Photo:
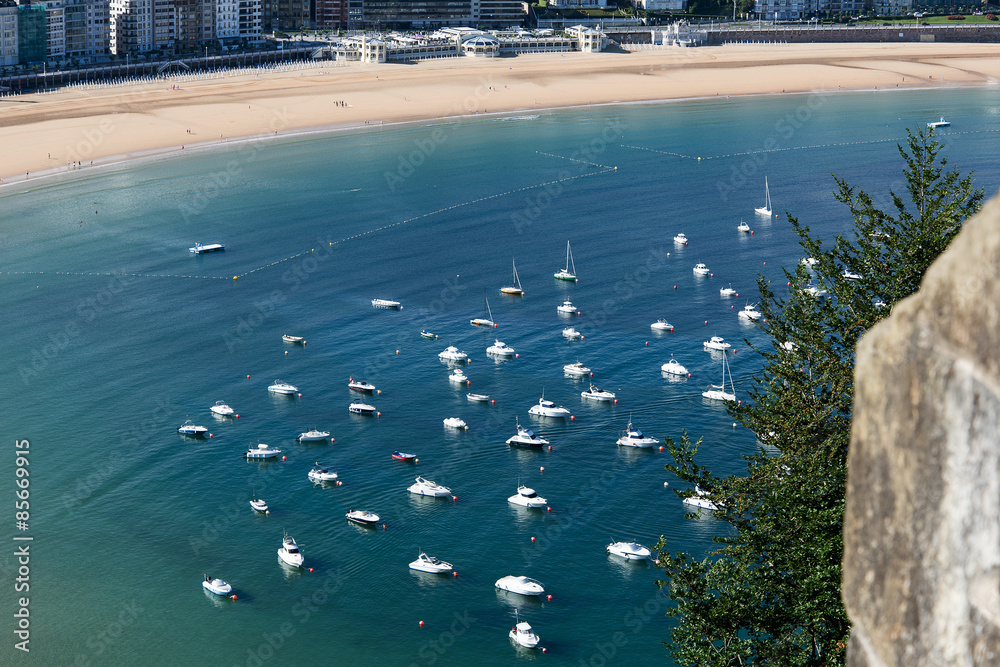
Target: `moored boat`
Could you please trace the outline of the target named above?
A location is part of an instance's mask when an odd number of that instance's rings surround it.
[[[531,407],[528,412],[532,415],[556,418],[565,418],[571,416],[570,410],[562,406],[558,406],[553,402],[544,398],[544,396],[539,399],[538,404]]]
[[[351,510],[346,513],[347,520],[365,526],[373,526],[380,520],[380,516],[372,512],[364,510]]]
[[[467,429],[468,427],[466,423],[461,418],[455,417],[444,418],[443,422],[444,426],[451,428],[458,429]]]
[[[361,414],[370,415],[375,414],[378,410],[373,406],[365,403],[353,402],[348,407],[349,411],[356,414]]]
[[[313,429],[299,434],[296,439],[301,442],[309,442],[324,441],[330,437],[330,432]]]
[[[468,356],[464,351],[460,351],[456,346],[449,346],[438,355],[441,360],[456,363],[463,363],[468,361]]]
[[[280,559],[289,565],[297,567],[301,567],[304,561],[304,557],[294,539],[286,533],[282,542],[282,546],[277,552]]]
[[[508,575],[498,579],[495,583],[495,587],[502,590],[527,596],[536,596],[544,594],[545,590],[541,582],[523,575]]]
[[[537,495],[534,489],[518,484],[517,493],[508,498],[509,503],[522,506],[529,508],[544,508],[547,504],[547,500]]]
[[[206,574],[203,583],[202,581],[203,588],[217,595],[227,595],[231,593],[232,589],[231,585],[219,578],[212,578]]]
[[[569,241],[567,241],[566,256],[566,267],[554,273],[554,278],[561,280],[575,282],[578,280],[575,271],[575,263],[574,263]]]
[[[183,435],[195,437],[203,437],[209,431],[206,427],[194,424],[191,420],[187,420],[183,425],[177,428],[177,432]]]
[[[248,459],[265,459],[276,458],[281,453],[280,449],[273,448],[266,444],[260,443],[255,447],[251,447],[245,452],[244,457]]]
[[[375,298],[371,302],[373,307],[391,309],[399,310],[403,308],[400,302],[392,300]]]
[[[417,559],[409,564],[410,569],[417,571],[435,574],[445,574],[453,571],[453,567],[451,563],[442,561],[421,551]]]
[[[275,394],[288,395],[293,395],[298,392],[298,388],[277,378],[274,383],[268,387],[268,391]]]
[[[307,476],[312,482],[322,482],[333,481],[338,478],[338,473],[320,465],[317,461],[313,467],[309,472]]]
[[[284,342],[296,344],[304,344],[305,342],[303,337],[299,336],[287,335],[283,335],[282,338]]]
[[[539,637],[533,630],[531,625],[526,622],[519,622],[509,631],[509,637],[519,645],[525,648],[533,649],[537,648],[540,641]]]
[[[606,546],[607,553],[619,556],[628,560],[641,560],[648,559],[651,555],[650,549],[636,542],[614,542]]]
[[[392,458],[395,460],[407,462],[416,462],[416,455],[412,453],[401,452],[397,450],[392,453]]]
[[[591,384],[589,388],[580,393],[582,398],[600,401],[610,401],[614,400],[616,396],[613,392],[602,390]]]
[[[211,412],[217,415],[225,417],[232,416],[235,414],[234,410],[227,404],[221,400],[216,402],[216,404],[210,408]]]
[[[196,254],[202,254],[221,251],[225,251],[225,245],[217,243],[207,244],[196,243],[194,247],[189,248],[189,252]]]
[[[449,488],[418,476],[414,484],[410,485],[407,489],[412,494],[436,497],[443,497],[451,495],[451,490]]]
[[[661,317],[660,319],[650,325],[651,329],[658,331],[666,331],[673,332],[674,328],[671,324]]]

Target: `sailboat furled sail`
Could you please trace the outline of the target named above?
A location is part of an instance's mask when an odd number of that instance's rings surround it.
[[[494,328],[497,326],[492,319],[492,315],[486,295],[484,292],[485,311],[486,317],[484,318],[476,318],[470,320],[470,324],[476,326],[485,326]]]
[[[770,217],[772,213],[772,207],[767,180],[765,176],[765,202],[764,206],[755,208],[755,212],[760,215]]]
[[[723,367],[723,375],[721,385],[711,385],[710,388],[702,393],[703,397],[714,400],[736,402],[735,391],[729,370],[727,360],[728,355],[723,353],[722,365]],[[728,376],[730,391],[726,392],[726,382]]]
[[[576,282],[577,278],[569,241],[567,241],[566,258],[566,264],[565,268],[555,273],[554,278],[562,280]]]
[[[505,286],[500,288],[500,292],[504,294],[522,296],[523,294],[516,267],[516,265],[512,259],[513,273],[513,284],[510,286]]]

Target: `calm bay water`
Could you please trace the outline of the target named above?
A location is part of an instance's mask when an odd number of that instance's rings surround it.
[[[760,365],[746,343],[767,342],[735,312],[755,297],[758,272],[779,283],[801,255],[786,210],[829,240],[849,227],[846,209],[832,200],[833,173],[874,193],[904,190],[895,145],[911,129],[943,115],[954,124],[943,132],[948,160],[992,194],[1000,181],[995,159],[1000,103],[995,90],[983,90],[700,101],[681,104],[602,108],[288,138],[97,171],[0,197],[5,437],[31,441],[31,523],[24,535],[31,535],[31,654],[16,653],[9,630],[0,657],[35,664],[226,664],[505,665],[534,659],[566,664],[665,664],[669,625],[653,565],[620,562],[603,551],[611,539],[653,543],[662,533],[674,548],[701,555],[727,527],[709,517],[689,521],[659,452],[623,451],[613,444],[630,419],[648,435],[704,437],[700,461],[719,473],[738,472],[755,439],[699,393],[722,376],[720,362],[701,348],[710,335],[724,335],[738,350],[729,358],[739,397]],[[493,582],[505,574],[525,574],[543,581],[553,600],[523,600],[494,591]],[[579,398],[588,383],[563,376],[562,365],[578,360],[593,368],[595,385],[617,392],[617,404],[592,404]],[[380,419],[348,415],[350,376],[375,383]],[[455,387],[436,355],[449,344],[468,351],[470,387]],[[506,636],[516,612],[539,632],[546,655],[513,649]],[[455,564],[458,578],[417,575],[406,568],[421,549]],[[286,571],[275,556],[285,529],[299,541],[311,572]],[[516,417],[552,442],[552,452],[510,450]],[[458,500],[416,498],[405,491],[417,473],[450,487]],[[507,505],[520,480],[548,499],[552,512],[527,511]],[[248,464],[240,454],[258,440],[282,448],[287,461]],[[527,414],[542,393],[576,415],[564,423]],[[239,600],[213,600],[199,586],[204,572],[232,583]],[[356,529],[343,519],[353,507],[379,512],[387,530]],[[316,460],[339,471],[343,487],[315,487],[305,475]],[[567,285],[551,278],[563,264],[570,239],[580,282]],[[174,431],[187,417],[210,428],[213,438],[190,441]],[[518,358],[495,363],[484,352],[496,337],[518,349]],[[314,427],[333,432],[334,444],[298,444],[294,435]],[[277,377],[299,386],[301,398],[272,397],[265,389]],[[673,353],[693,377],[670,381],[658,369]],[[510,279],[514,258],[526,296],[505,298],[496,291]],[[767,175],[777,219],[754,216]],[[196,241],[226,243],[227,252],[193,257],[186,249]],[[483,331],[467,324],[484,313],[484,293],[499,327]],[[234,406],[239,420],[216,420],[208,410],[219,399]],[[255,491],[271,504],[270,516],[255,515],[247,504]],[[580,318],[559,317],[554,308],[567,297],[582,310]],[[399,312],[372,309],[373,297],[401,300]],[[390,460],[395,448],[419,454],[417,466]],[[7,456],[2,489],[14,494],[13,456]],[[441,423],[448,416],[462,416],[470,430],[450,432]],[[2,603],[11,626],[17,595],[8,588]],[[1,561],[6,582],[15,575],[12,547]],[[676,328],[658,336],[648,326],[662,316]],[[468,390],[491,395],[496,405],[469,403]],[[560,333],[570,323],[587,337],[570,343]],[[283,333],[305,336],[305,348],[281,343]],[[741,296],[720,299],[719,288],[731,283]],[[697,262],[707,263],[711,278],[691,274]],[[735,231],[740,219],[751,223],[752,237]],[[670,239],[683,230],[691,244],[678,247]],[[440,335],[434,342],[418,336],[424,327]]]

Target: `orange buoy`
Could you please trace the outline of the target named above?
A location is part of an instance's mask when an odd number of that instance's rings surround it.
[[[552,450],[552,446],[550,444],[548,447],[549,452],[550,451]]]
[[[282,459],[283,461],[287,460],[287,456],[283,456]]]
[[[309,572],[313,572],[314,570],[314,568],[309,568]]]
[[[456,571],[453,571],[453,577],[456,577],[456,579],[458,575]]]
[[[452,498],[453,502],[457,502],[457,496],[452,496]]]
[[[648,346],[649,344],[649,343],[647,340],[645,343],[645,346]]]
[[[571,421],[575,420],[575,416],[571,415],[570,420],[571,418]]]
[[[754,233],[754,232],[752,229],[750,233],[751,233],[752,236]]]
[[[543,473],[544,473],[545,469],[543,465],[541,468],[540,466],[540,472]]]
[[[239,419],[240,415],[238,414],[236,414],[235,417],[237,419]]]
[[[550,601],[554,598],[553,597],[550,593],[547,597],[547,600]]]
[[[419,626],[422,627],[424,626],[424,621],[422,620],[419,621]]]
[[[707,319],[705,322],[706,326],[708,323]]]
[[[515,356],[515,358],[519,358],[519,353],[516,353]]]
[[[380,417],[381,416],[381,412],[380,411],[376,413],[377,417]]]
[[[249,378],[250,380],[250,376],[249,374],[246,376],[248,380]]]
[[[673,287],[674,291],[675,289],[676,291],[677,287],[675,284]]]
[[[618,402],[616,398],[614,401],[614,404],[618,404],[616,403]]]
[[[398,348],[395,353],[397,354],[395,355],[399,355],[400,354],[400,350]]]
[[[533,535],[531,538],[532,543],[533,541],[534,543],[536,538]]]
[[[658,450],[662,452],[664,449],[665,448],[661,445]]]
[[[415,458],[414,461],[414,463],[419,463],[419,459],[417,458]]]
[[[301,391],[299,394],[298,392],[298,397],[301,398],[302,396]]]
[[[235,601],[236,599],[237,601],[237,594],[236,596],[235,594],[231,596],[231,599]]]
[[[283,353],[287,356],[288,355],[288,351],[287,350]]]
[[[492,401],[491,399],[491,404],[495,404],[496,402],[496,401],[494,398]]]
[[[209,437],[210,439],[213,438],[213,434],[211,433],[209,433]]]
[[[550,506],[546,508],[547,510],[547,512],[551,512],[551,508]]]
[[[335,438],[333,437],[332,436],[330,440],[332,442],[330,443],[334,443],[335,442]]]

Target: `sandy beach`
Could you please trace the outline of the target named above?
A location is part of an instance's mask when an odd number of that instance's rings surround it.
[[[842,44],[748,45],[593,54],[569,53],[542,54],[485,60],[454,58],[410,64],[332,64],[294,71],[251,74],[178,83],[170,80],[86,90],[77,88],[41,95],[0,98],[0,179],[12,186],[48,174],[85,169],[132,158],[191,149],[248,138],[284,136],[301,131],[354,128],[468,114],[525,111],[592,104],[817,91],[880,91],[917,88],[994,85],[1000,80],[1000,58],[992,44]]]

